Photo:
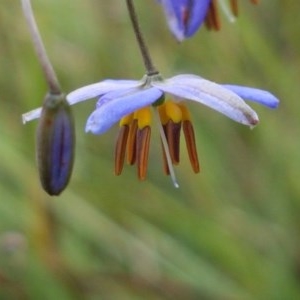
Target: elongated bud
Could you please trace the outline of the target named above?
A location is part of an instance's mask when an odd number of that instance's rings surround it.
[[[72,113],[70,107],[63,94],[55,95],[49,93],[45,98],[37,130],[37,142],[36,146],[37,156],[37,161],[40,179],[42,185],[45,191],[50,195],[59,195],[64,190],[68,183],[71,176],[74,161],[75,137],[74,122]]]

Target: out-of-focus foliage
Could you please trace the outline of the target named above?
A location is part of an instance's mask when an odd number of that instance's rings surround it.
[[[35,133],[37,122],[21,125],[21,114],[40,105],[47,90],[18,1],[2,1],[0,12],[0,213],[0,299],[247,299],[300,299],[300,183],[300,101],[300,58],[299,19],[300,1],[261,1],[259,7],[240,0],[240,15],[236,24],[230,24],[223,18],[221,33],[209,32],[202,28],[194,38],[179,44],[170,36],[160,7],[153,0],[135,1],[155,65],[166,76],[181,72],[194,73],[218,82],[243,84],[270,90],[282,100],[278,110],[273,111],[254,104],[262,122],[252,131],[206,108],[191,103],[202,170],[199,175],[193,175],[183,146],[181,163],[176,169],[181,189],[174,189],[169,178],[163,175],[161,148],[156,126],[153,127],[148,178],[146,182],[137,182],[135,168],[126,166],[122,176],[113,176],[113,149],[118,126],[102,136],[85,135],[84,130],[85,120],[95,104],[94,100],[73,107],[76,123],[77,138],[75,167],[70,185],[60,197],[50,198],[41,189],[35,164]],[[141,78],[144,70],[128,19],[124,1],[33,0],[33,8],[50,57],[66,92],[87,84],[106,78]]]

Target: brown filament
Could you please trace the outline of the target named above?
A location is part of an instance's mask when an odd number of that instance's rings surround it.
[[[166,125],[166,136],[169,148],[171,158],[174,165],[178,165],[180,161],[180,136],[181,126],[181,122],[177,123],[175,123],[171,120],[170,119]]]

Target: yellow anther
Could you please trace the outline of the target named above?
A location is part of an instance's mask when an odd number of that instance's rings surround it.
[[[185,104],[181,103],[178,103],[179,108],[180,107],[182,114],[182,120],[184,121],[189,120],[189,121],[191,120],[191,116],[189,111]]]
[[[130,125],[133,119],[133,114],[134,113],[130,114],[122,118],[121,119],[119,122],[119,126],[121,127],[126,125]]]
[[[169,120],[169,118],[166,113],[166,108],[165,103],[157,107],[159,114],[162,125],[165,125]]]
[[[167,117],[168,115],[169,120],[171,120],[175,123],[180,123],[182,120],[182,112],[180,108],[177,104],[172,101],[167,101],[165,104],[165,109]]]
[[[150,126],[151,124],[151,119],[152,115],[151,112],[151,108],[149,107],[144,107],[135,112],[135,117],[138,121],[138,128],[141,129],[145,128],[146,126]]]

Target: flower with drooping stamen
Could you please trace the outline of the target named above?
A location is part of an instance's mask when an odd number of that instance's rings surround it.
[[[169,28],[178,41],[181,41],[194,35],[198,30],[202,24],[206,25],[208,29],[219,30],[221,26],[220,23],[220,18],[218,10],[218,3],[222,10],[230,21],[233,22],[238,14],[238,0],[167,0],[157,0],[163,7]],[[257,4],[260,0],[250,0],[253,4]]]
[[[126,151],[129,164],[137,163],[138,169],[138,177],[143,180],[146,176],[148,155],[151,131],[151,119],[150,106],[159,113],[162,130],[160,131],[163,144],[165,159],[165,171],[171,175],[175,185],[177,185],[172,165],[179,164],[179,139],[180,129],[182,124],[191,163],[194,171],[199,172],[199,166],[196,149],[194,132],[189,113],[182,101],[191,100],[203,104],[223,114],[237,122],[252,127],[259,122],[256,112],[247,105],[243,99],[256,102],[271,108],[276,108],[279,102],[277,98],[269,92],[259,89],[235,85],[221,85],[195,75],[178,75],[165,80],[158,74],[153,75],[145,75],[140,81],[132,80],[106,80],[80,88],[67,95],[67,100],[71,105],[89,99],[97,97],[99,98],[94,112],[89,116],[86,126],[86,131],[95,134],[102,134],[116,123],[120,121],[120,131],[115,150],[115,174],[120,174],[122,170]],[[40,111],[35,110],[22,116],[25,122],[39,117]]]

